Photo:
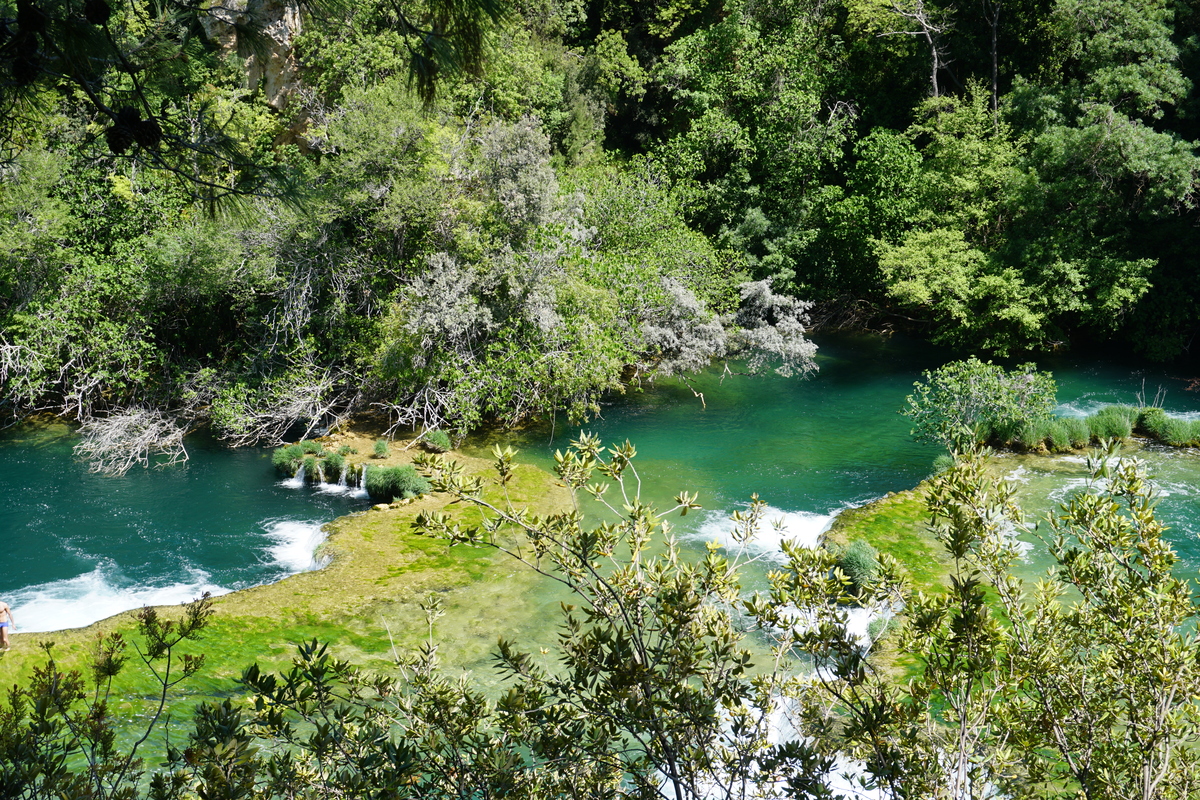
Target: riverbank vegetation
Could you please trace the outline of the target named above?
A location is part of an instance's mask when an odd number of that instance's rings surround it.
[[[1027,451],[1070,452],[1111,441],[1120,443],[1135,435],[1172,447],[1193,447],[1200,444],[1200,421],[1169,415],[1161,408],[1150,406],[1107,405],[1084,417],[1065,417],[1053,415],[1056,389],[1052,376],[1029,363],[1011,370],[973,358],[966,361],[952,362],[924,374],[902,412],[913,421],[912,435],[919,440],[943,443],[952,453],[983,445]]]
[[[576,495],[617,501],[595,528],[569,499],[566,509],[532,514],[517,506],[521,471],[511,451],[497,451],[492,479],[468,472],[441,455],[421,459],[436,491],[464,507],[463,514],[429,505],[413,517],[414,531],[431,544],[502,553],[560,584],[575,602],[562,607],[562,633],[553,644],[502,639],[496,657],[504,688],[494,695],[442,672],[435,632],[446,608],[435,596],[420,601],[427,632],[380,673],[366,672],[317,642],[302,644],[284,672],[252,665],[239,678],[249,702],[234,698],[198,706],[189,733],[141,783],[126,750],[109,748],[113,718],[90,693],[55,689],[88,682],[47,668],[10,695],[3,707],[0,761],[15,797],[67,786],[106,796],[274,798],[307,788],[323,796],[451,797],[468,788],[532,798],[589,795],[702,797],[778,795],[828,799],[863,784],[881,797],[1049,797],[1188,797],[1198,777],[1191,749],[1199,674],[1192,597],[1153,513],[1154,497],[1140,465],[1113,452],[1095,454],[1092,485],[1056,513],[1041,535],[1058,568],[1035,588],[1015,577],[1012,496],[971,453],[932,481],[926,494],[932,529],[947,557],[953,579],[938,592],[909,592],[887,553],[877,555],[873,581],[855,585],[833,549],[785,546],[786,557],[763,592],[747,594],[740,587],[741,556],[712,547],[698,562],[683,558],[668,536],[666,550],[649,546],[668,532],[669,520],[640,501],[634,450],[581,437],[558,461],[559,479]],[[901,685],[879,670],[845,620],[850,606],[898,609],[905,609],[895,634],[921,667]],[[124,672],[122,643],[108,636],[93,657],[100,688]],[[735,542],[749,542],[765,521],[766,506],[757,499],[735,517]],[[766,638],[775,651],[759,664],[748,646],[750,636]],[[696,499],[685,491],[670,513],[688,513]],[[141,624],[152,653],[163,629]]]
[[[201,2],[160,15],[139,3],[24,1],[1,6],[0,90],[6,114],[0,137],[0,412],[15,419],[43,409],[89,423],[89,452],[105,470],[176,456],[180,432],[206,424],[231,445],[283,442],[374,404],[401,426],[462,432],[483,422],[593,413],[602,394],[661,375],[690,374],[723,357],[804,374],[813,367],[804,321],[908,328],[956,347],[1005,355],[1113,338],[1160,359],[1182,354],[1196,327],[1194,88],[1186,76],[1194,55],[1196,15],[1161,1],[1135,7],[1116,0],[1049,0],[1020,8],[845,3],[608,5],[603,3],[495,4],[398,10],[370,2],[336,14],[319,5],[272,4],[233,19]],[[133,458],[113,457],[122,441]]]

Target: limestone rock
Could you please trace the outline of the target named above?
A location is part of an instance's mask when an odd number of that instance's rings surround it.
[[[213,8],[201,19],[206,36],[227,55],[235,54],[245,60],[248,87],[252,92],[262,88],[264,97],[273,108],[281,110],[286,106],[290,95],[299,85],[294,48],[294,41],[301,31],[301,16],[297,0],[231,0]],[[261,42],[251,43],[238,35],[238,28],[260,31]]]

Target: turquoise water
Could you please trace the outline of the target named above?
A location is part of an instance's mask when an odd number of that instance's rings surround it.
[[[808,380],[706,376],[695,385],[705,394],[704,406],[682,383],[666,381],[649,392],[622,397],[604,409],[603,418],[583,427],[610,443],[630,439],[637,447],[647,495],[664,508],[681,488],[697,492],[708,513],[680,520],[680,527],[701,539],[721,537],[721,521],[756,492],[785,520],[789,535],[812,541],[838,511],[913,486],[929,475],[940,448],[911,441],[907,419],[899,413],[919,374],[954,357],[945,351],[898,338],[843,336],[819,338],[819,374]],[[1144,364],[1087,361],[1063,357],[1045,360],[1040,366],[1055,373],[1061,415],[1083,415],[1111,403],[1137,403],[1139,393],[1151,401],[1161,389],[1161,403],[1172,415],[1200,416],[1200,394],[1185,390],[1193,375]],[[1171,538],[1192,569],[1200,569],[1200,452],[1149,447],[1142,452],[1164,493],[1159,515],[1172,526]],[[1082,459],[1044,459],[1009,456],[998,459],[1005,472],[1013,476],[1032,518],[1045,513],[1082,485],[1086,470]],[[565,447],[580,429],[563,430],[560,426],[551,440],[549,428],[528,431],[517,437],[524,456],[551,469],[553,449]],[[763,549],[776,549],[779,536],[772,536]],[[476,443],[479,452],[490,442]]]
[[[0,582],[0,597],[13,604],[22,631],[80,626],[130,607],[187,600],[204,590],[222,593],[318,566],[313,557],[322,523],[366,505],[366,500],[289,487],[274,474],[265,450],[229,451],[199,437],[189,440],[191,462],[184,469],[135,470],[119,480],[90,474],[70,456],[73,439],[65,429],[9,431],[0,437],[0,529],[8,545]],[[704,396],[703,404],[684,384],[672,380],[614,399],[587,428],[607,442],[630,440],[636,445],[644,496],[665,507],[680,489],[698,492],[705,512],[682,519],[679,530],[698,539],[721,538],[723,519],[757,492],[785,523],[786,535],[813,539],[840,510],[916,484],[929,474],[939,448],[911,441],[907,420],[898,413],[920,372],[952,358],[947,352],[895,338],[844,336],[818,338],[820,372],[810,380],[707,374],[693,384]],[[1151,398],[1161,386],[1167,392],[1163,405],[1175,414],[1200,415],[1200,395],[1184,390],[1192,376],[1134,364],[1075,362],[1065,358],[1045,362],[1059,380],[1060,413],[1082,413],[1107,402],[1135,402],[1138,391]],[[1166,493],[1159,508],[1173,541],[1192,570],[1200,569],[1200,453],[1149,449],[1144,452]],[[1009,457],[1004,468],[1019,481],[1026,503],[1034,511],[1046,510],[1081,482],[1084,467],[1079,461]],[[559,422],[500,437],[523,450],[519,458],[550,466],[553,452],[579,433]],[[467,444],[482,453],[493,441],[482,437]],[[778,535],[760,542],[763,550],[778,551]]]
[[[313,551],[322,539],[321,524],[367,505],[364,499],[288,487],[275,476],[266,450],[230,451],[200,436],[188,439],[190,461],[185,468],[135,469],[119,479],[92,474],[71,456],[76,439],[65,426],[9,431],[0,440],[0,526],[6,546],[0,580],[0,597],[10,602],[21,631],[44,631],[83,625],[141,605],[183,602],[206,590],[218,594],[274,580],[289,574],[317,567]]]

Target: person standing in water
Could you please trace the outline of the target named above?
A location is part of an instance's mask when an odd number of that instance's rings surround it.
[[[10,629],[16,629],[11,607],[6,603],[0,600],[0,649],[7,650],[11,647],[9,637]]]

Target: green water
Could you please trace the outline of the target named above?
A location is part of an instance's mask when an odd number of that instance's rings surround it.
[[[911,441],[907,419],[898,413],[922,370],[933,368],[954,357],[944,351],[898,338],[843,336],[818,338],[820,373],[808,380],[705,376],[694,385],[706,395],[703,406],[686,385],[665,381],[650,392],[622,397],[605,408],[603,418],[584,426],[607,442],[630,440],[636,444],[647,496],[663,507],[681,489],[697,491],[708,513],[678,521],[699,539],[720,538],[720,520],[757,492],[785,521],[789,534],[808,540],[829,523],[831,514],[891,492],[910,488],[929,475],[940,448]],[[1200,394],[1185,390],[1192,376],[1151,365],[1064,358],[1046,359],[1040,366],[1053,372],[1058,384],[1059,414],[1080,416],[1111,403],[1137,403],[1139,393],[1151,401],[1161,389],[1162,404],[1173,414],[1200,417]],[[1200,570],[1200,452],[1152,447],[1138,453],[1147,460],[1163,494],[1159,515],[1172,527],[1171,539],[1192,570]],[[1054,459],[1001,455],[998,461],[1016,482],[1032,518],[1045,513],[1083,484],[1086,471],[1082,458]],[[553,449],[565,447],[578,430],[558,427],[551,440],[549,427],[528,431],[516,437],[525,457],[551,468]],[[763,549],[775,548],[778,537],[768,537]],[[491,441],[479,441],[474,446],[481,455]]]
[[[135,471],[120,479],[91,475],[71,457],[72,435],[61,429],[9,431],[0,438],[0,530],[8,543],[0,595],[14,605],[23,630],[46,630],[85,624],[126,608],[189,599],[201,590],[225,591],[274,580],[289,573],[318,566],[312,556],[321,523],[364,506],[365,500],[284,486],[272,470],[265,450],[227,451],[203,439],[188,440],[192,461],[183,469]],[[919,374],[952,358],[947,352],[895,338],[845,336],[818,338],[820,372],[810,380],[707,374],[692,385],[705,396],[703,404],[684,384],[671,380],[612,400],[586,428],[608,441],[633,441],[645,497],[665,508],[679,490],[697,491],[705,512],[680,520],[679,531],[697,541],[721,537],[723,519],[757,492],[785,523],[786,535],[812,539],[840,510],[912,486],[928,475],[939,449],[911,441],[907,420],[898,413]],[[1138,365],[1063,359],[1045,362],[1058,378],[1062,413],[1082,413],[1107,402],[1135,402],[1135,393],[1166,390],[1164,406],[1174,413],[1200,415],[1200,396],[1184,389],[1192,376]],[[1150,448],[1144,452],[1166,493],[1159,510],[1189,568],[1200,571],[1200,454]],[[1008,457],[1027,504],[1035,511],[1047,509],[1082,480],[1080,461]],[[496,439],[519,446],[522,458],[550,468],[553,452],[579,433],[559,423],[471,441],[466,449],[483,454]],[[758,545],[767,553],[778,551],[778,536],[767,535]]]
[[[0,527],[6,547],[0,579],[0,596],[12,605],[20,630],[30,632],[81,626],[131,608],[190,600],[205,590],[218,594],[278,579],[294,572],[316,568],[313,552],[323,537],[321,524],[367,505],[365,499],[287,487],[273,472],[267,450],[229,450],[197,435],[187,441],[191,461],[183,468],[133,470],[119,479],[92,474],[71,456],[76,437],[65,425],[9,430],[0,440]]]

